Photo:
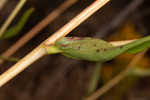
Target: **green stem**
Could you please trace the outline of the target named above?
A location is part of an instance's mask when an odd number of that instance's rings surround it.
[[[58,48],[55,46],[47,46],[45,47],[49,55],[50,54],[55,54],[63,52]]]
[[[90,95],[96,90],[98,83],[98,82],[100,78],[100,74],[102,66],[103,65],[99,62],[97,63],[96,64],[96,65],[92,75],[91,79],[89,83],[88,95]]]
[[[8,61],[16,62],[20,60],[19,59],[14,57],[9,57],[9,58],[4,56],[0,56],[0,60],[1,59]]]

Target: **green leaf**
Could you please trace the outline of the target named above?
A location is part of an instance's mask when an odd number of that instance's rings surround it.
[[[83,60],[85,60],[99,62],[104,62],[108,61],[125,52],[131,52],[131,51],[135,53],[139,52],[149,47],[150,36],[147,36],[127,44],[126,45],[116,46],[111,45],[110,43],[103,40],[98,39],[94,38],[84,37],[85,38],[73,37],[65,37],[57,41],[55,45],[59,50],[61,50],[63,55],[68,57]]]
[[[130,49],[126,52],[131,53],[133,54],[138,53],[150,47],[150,41],[149,41],[147,42],[146,42],[141,45],[137,46],[134,48]]]
[[[34,10],[34,8],[31,8],[27,10],[22,16],[16,25],[13,26],[4,32],[2,36],[0,38],[2,39],[6,39],[11,38],[17,35],[22,29],[28,20],[30,16]]]

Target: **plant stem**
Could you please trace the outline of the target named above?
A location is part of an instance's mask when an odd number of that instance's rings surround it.
[[[129,40],[119,41],[115,41],[109,42],[114,46],[119,46],[127,44],[132,42],[138,39],[132,39],[134,40]]]
[[[5,72],[1,75],[0,76],[0,87],[10,80],[11,79],[21,72],[31,64],[35,61],[37,60],[46,54],[47,54],[47,52],[42,43],[41,45],[40,45],[36,48],[30,53],[18,62]]]
[[[54,44],[57,40],[65,36],[83,22],[93,14],[107,3],[111,0],[95,0],[95,2],[88,7],[75,17],[68,23],[65,25],[54,34],[45,41],[46,46],[47,45],[51,45]]]
[[[42,43],[30,53],[19,61],[9,69],[0,76],[0,87],[2,86],[17,75],[30,65],[35,61],[42,57],[43,56],[47,54],[47,51],[45,47],[45,43],[47,45],[53,45],[57,40],[66,35],[76,27],[84,21],[89,17],[95,12],[107,3],[110,0],[96,0],[92,5],[87,8],[82,12],[78,15],[72,20],[67,24],[55,33]]]
[[[50,14],[35,26],[21,38],[13,45],[6,51],[3,53],[1,54],[6,57],[10,57],[12,55],[24,45],[36,35],[49,24],[55,19],[68,8],[76,2],[78,0],[67,0],[67,1],[60,5],[60,6],[50,13],[48,13]],[[0,60],[0,64],[2,64],[4,61],[5,60]]]
[[[20,0],[16,7],[10,15],[6,21],[2,26],[0,29],[0,36],[2,36],[2,35],[8,27],[18,13],[26,2],[26,0]]]
[[[21,72],[35,61],[42,57],[43,56],[47,54],[48,54],[48,50],[48,48],[50,52],[51,51],[52,53],[49,52],[49,54],[51,54],[60,52],[62,52],[58,50],[54,48],[53,49],[53,45],[52,47],[51,45],[52,48],[49,47],[51,46],[46,46],[44,43],[44,42],[42,43],[30,53],[26,56],[20,60],[13,66],[1,75],[0,76],[0,87],[3,86],[3,85],[14,77]],[[122,46],[123,42],[121,42],[117,41],[117,43],[113,42],[111,43],[113,44],[121,45],[119,44],[120,42]],[[125,41],[124,45],[126,43],[130,43],[126,41]],[[130,42],[132,42],[131,40]]]
[[[3,8],[8,0],[1,0],[0,5],[0,10]]]
[[[95,68],[91,77],[91,79],[89,83],[88,96],[92,94],[96,89],[98,84],[98,82],[100,78],[100,74],[101,72],[102,66],[100,62],[96,63],[96,64]]]
[[[134,57],[130,64],[126,67],[126,69],[121,72],[120,73],[120,74],[115,77],[107,83],[105,84],[107,85],[105,85],[90,96],[86,99],[84,100],[95,100],[99,97],[101,96],[109,90],[114,86],[120,82],[121,80],[127,76],[128,76],[128,71],[129,71],[131,67],[135,66],[137,62],[141,61],[140,60],[144,55],[146,51],[141,53],[140,53],[135,56],[135,59]]]

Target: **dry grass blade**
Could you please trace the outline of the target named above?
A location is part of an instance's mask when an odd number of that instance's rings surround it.
[[[128,65],[126,69],[124,70],[118,75],[111,80],[105,85],[90,96],[86,99],[84,100],[96,100],[97,99],[109,90],[116,85],[124,78],[128,75],[129,74],[127,74],[130,68],[135,66],[143,57],[146,52],[145,50],[144,52],[137,54],[133,59]]]
[[[8,0],[1,0],[0,5],[0,10],[3,8]]]
[[[62,4],[56,9],[52,12],[45,18],[39,23],[35,26],[21,38],[13,45],[6,51],[3,53],[1,54],[6,57],[10,57],[12,55],[24,45],[36,35],[49,24],[55,19],[68,8],[76,2],[78,1],[76,0],[68,0]],[[0,63],[1,65],[4,61],[5,60],[0,59]]]
[[[60,40],[60,38],[65,36],[79,25],[94,13],[108,2],[111,0],[97,0],[87,8],[77,16],[73,18],[70,22],[65,25],[52,36],[48,38],[45,42],[46,45],[50,45],[55,43],[59,38]]]
[[[132,42],[138,39],[134,39],[132,40],[128,40],[120,41],[116,41],[112,42],[114,41],[110,42],[110,43],[115,46],[118,46],[127,44]]]
[[[110,0],[96,0],[94,3],[83,11],[67,24],[51,36],[45,41],[42,43],[30,53],[22,59],[17,63],[14,65],[0,76],[0,86],[2,86],[14,77],[21,72],[35,61],[42,57],[43,55],[47,54],[47,52],[45,48],[44,49],[45,45],[45,43],[48,45],[54,44],[56,40],[57,40],[66,35],[76,27],[84,21],[99,9],[109,1]]]
[[[2,36],[2,35],[8,27],[18,13],[21,9],[25,3],[27,1],[25,0],[20,0],[16,7],[10,15],[6,21],[2,26],[0,29],[0,36]]]

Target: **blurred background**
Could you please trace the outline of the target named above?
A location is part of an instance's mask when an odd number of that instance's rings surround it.
[[[16,77],[1,88],[0,89],[0,99],[3,100],[80,100],[87,95],[87,91],[88,85],[92,72],[94,69],[95,63],[90,62],[86,61],[73,60],[60,55],[49,55],[51,56],[46,56],[37,61],[28,68]],[[150,0],[112,0],[87,20],[69,34],[69,36],[90,37],[94,37],[103,39],[108,41],[112,41],[134,39],[149,35],[150,31]],[[51,12],[64,2],[67,0],[28,0],[27,2],[13,21],[10,27],[14,25],[28,8],[33,7],[35,10],[21,31],[14,37],[10,39],[0,39],[0,53],[2,53],[6,50],[30,30],[34,26]],[[124,79],[117,85],[100,98],[100,100],[150,100],[150,77],[132,77],[132,76]],[[95,0],[79,0],[66,10],[58,17],[54,20],[45,28],[37,35],[24,46],[20,49],[12,56],[20,58],[24,56],[43,41],[75,16]],[[101,87],[108,81],[127,66],[135,55],[123,54],[113,60],[108,62],[103,65],[104,67],[98,87]],[[6,4],[0,10],[0,25],[2,25],[19,1],[20,0],[7,0]],[[150,66],[149,51],[148,51],[138,64],[138,66],[144,67],[148,68]],[[12,65],[16,63],[7,61],[0,66],[0,72],[2,73]]]

